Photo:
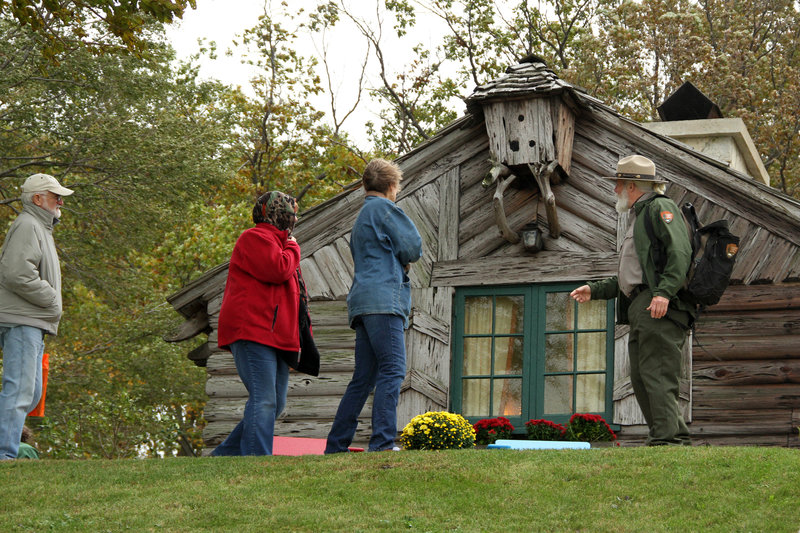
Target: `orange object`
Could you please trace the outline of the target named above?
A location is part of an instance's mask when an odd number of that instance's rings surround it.
[[[273,455],[286,455],[290,456],[309,455],[323,455],[326,443],[326,439],[294,437],[287,437],[273,436]]]
[[[49,354],[44,352],[42,362],[42,392],[41,397],[37,405],[28,415],[32,417],[43,417],[45,409],[45,401],[49,367]]]
[[[273,455],[291,456],[310,455],[323,455],[327,439],[296,437],[289,437],[273,436]],[[364,448],[358,448],[350,447],[348,451],[355,452],[363,452]]]

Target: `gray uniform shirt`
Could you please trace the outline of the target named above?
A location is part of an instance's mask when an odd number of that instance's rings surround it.
[[[620,249],[618,273],[618,283],[620,291],[628,297],[636,286],[643,284],[644,275],[643,270],[635,249],[634,240],[634,228],[637,217],[632,205],[628,217],[628,228],[625,234],[622,245]],[[636,201],[645,201],[654,194],[649,192],[641,197]]]

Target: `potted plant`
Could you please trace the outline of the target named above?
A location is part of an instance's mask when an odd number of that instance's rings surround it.
[[[558,424],[548,420],[540,419],[532,419],[526,422],[527,436],[528,440],[557,441],[565,440],[564,437],[566,429],[562,424]]]
[[[475,440],[475,431],[470,423],[462,415],[441,411],[439,412],[428,412],[414,417],[404,428],[399,440],[402,446],[408,450],[434,450],[468,448],[473,448]]]
[[[616,441],[617,438],[615,433],[600,415],[574,413],[570,419],[566,427],[565,438],[568,440],[589,442],[591,443]]]
[[[514,427],[506,417],[499,417],[480,420],[473,426],[476,434],[475,441],[476,445],[487,445],[495,443],[499,439],[506,439],[511,438]]]

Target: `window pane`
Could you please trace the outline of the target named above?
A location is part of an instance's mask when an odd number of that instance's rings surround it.
[[[576,412],[584,413],[587,412],[603,412],[605,409],[605,374],[588,374],[577,376],[577,401]]]
[[[578,371],[603,371],[606,367],[606,333],[578,333]]]
[[[574,308],[574,302],[569,296],[569,292],[559,292],[555,293],[547,293],[546,300],[546,331],[561,331],[574,329],[574,320],[573,316]]]
[[[456,288],[456,300],[462,306],[454,311],[459,323],[453,325],[460,338],[453,340],[456,347],[452,403],[465,415],[474,420],[495,416],[507,416],[515,421],[536,416],[559,420],[576,412],[600,413],[607,417],[611,409],[608,390],[613,384],[613,365],[609,362],[608,345],[613,339],[614,322],[608,318],[609,302],[594,300],[578,306],[570,297],[568,285],[532,285]]]
[[[607,302],[604,300],[591,300],[579,306],[578,325],[578,329],[606,329],[607,307]]]
[[[573,375],[565,376],[546,376],[544,382],[545,382],[544,399],[544,415],[557,414],[569,414],[573,413],[572,409],[573,387]]]
[[[545,372],[570,372],[574,371],[573,356],[573,334],[547,334],[545,337]]]
[[[523,358],[523,337],[495,337],[495,356],[494,375],[522,374]]]
[[[476,375],[489,375],[491,368],[491,338],[464,338],[463,368],[463,376]]]
[[[465,325],[464,330],[466,334],[492,334],[492,297],[488,296],[465,297]]]
[[[462,395],[462,414],[465,416],[490,416],[490,379],[464,379],[462,382],[463,386]]]
[[[493,416],[519,416],[522,412],[522,379],[503,379],[501,380],[494,380]]]
[[[522,333],[523,327],[524,305],[524,296],[498,296],[496,300],[495,321],[495,334],[509,334]]]

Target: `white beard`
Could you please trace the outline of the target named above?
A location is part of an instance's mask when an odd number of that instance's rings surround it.
[[[621,214],[629,210],[630,206],[630,202],[628,193],[627,189],[623,189],[621,193],[617,197],[617,201],[615,205],[616,211]]]
[[[39,208],[44,210],[51,214],[54,218],[59,219],[61,218],[61,210],[59,206],[58,205],[53,209],[52,210],[45,207],[45,205],[41,205],[35,204]]]

